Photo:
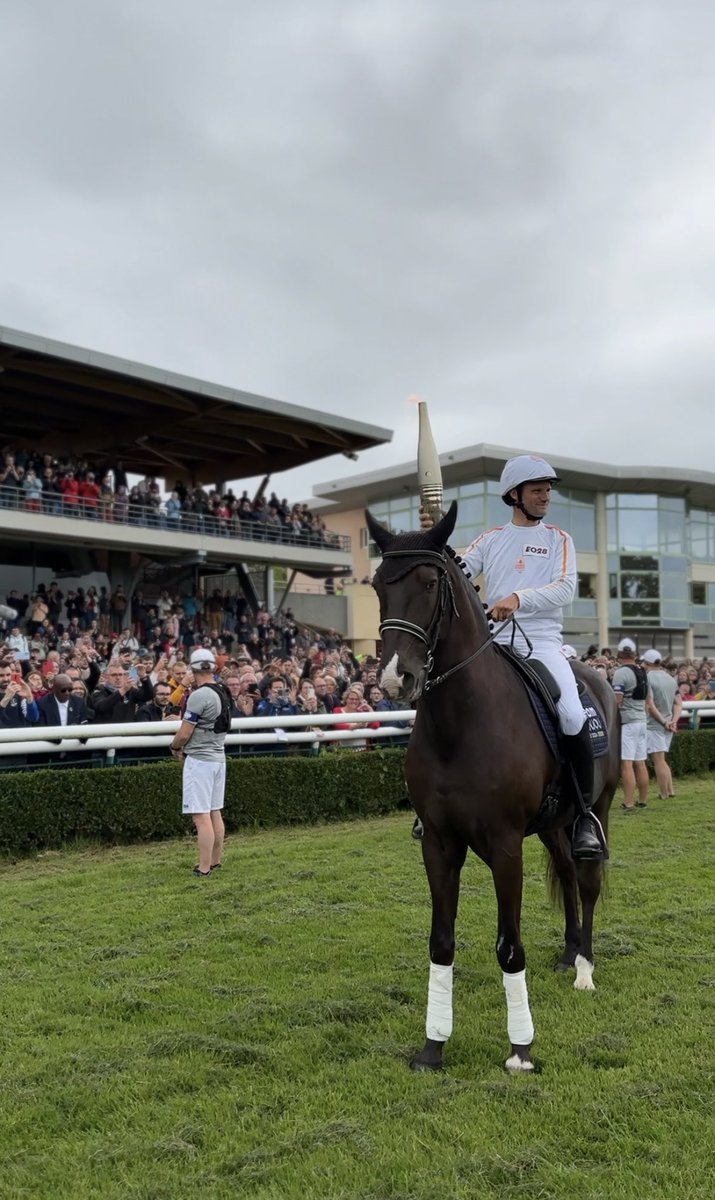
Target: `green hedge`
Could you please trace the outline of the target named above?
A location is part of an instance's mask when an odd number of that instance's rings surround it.
[[[18,854],[61,845],[80,836],[114,843],[172,837],[186,832],[188,822],[181,812],[180,764],[169,761],[128,767],[19,771],[0,774],[0,851]],[[392,811],[403,803],[406,792],[403,773],[404,750],[395,748],[361,753],[340,751],[315,757],[271,756],[228,758],[225,817],[228,828],[286,825],[373,815]],[[680,732],[674,740],[670,760],[676,775],[707,772],[715,766],[715,729]]]
[[[695,773],[706,773],[715,767],[715,728],[701,729],[695,730],[686,730],[678,732],[673,740],[669,757],[673,774],[680,775]]]
[[[185,834],[190,823],[181,813],[181,768],[176,761],[166,762],[124,767],[20,771],[0,775],[0,851],[18,854],[62,845],[78,837],[121,843]],[[287,825],[387,813],[398,807],[406,795],[403,771],[404,750],[388,749],[362,753],[336,752],[315,757],[267,756],[228,759],[225,814],[227,828]]]

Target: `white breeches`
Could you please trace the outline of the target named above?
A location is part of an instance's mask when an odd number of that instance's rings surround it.
[[[559,647],[552,644],[535,643],[532,657],[543,663],[556,679],[561,691],[561,697],[557,705],[562,732],[567,736],[573,736],[580,731],[586,719],[579,696],[575,677],[567,659],[562,654]]]

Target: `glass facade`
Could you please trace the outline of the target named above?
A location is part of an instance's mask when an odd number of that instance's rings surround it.
[[[620,627],[654,627],[687,628],[691,622],[691,604],[688,590],[689,552],[686,505],[683,497],[623,493],[606,496],[608,557],[612,623]]]
[[[689,515],[689,550],[693,559],[715,561],[715,512],[711,511],[692,509]]]
[[[498,481],[482,480],[475,483],[463,484],[444,490],[444,508],[455,498],[458,502],[458,517],[452,541],[456,547],[465,548],[485,530],[504,523],[510,519],[510,512],[501,499]],[[564,489],[553,492],[548,521],[568,531],[574,539],[577,550],[594,551],[596,547],[595,498],[593,494]],[[372,514],[395,533],[419,529],[419,496],[406,494],[370,505]],[[372,557],[377,553],[374,545],[371,550]]]
[[[685,555],[688,551],[686,529],[686,511],[684,498],[634,494],[613,494],[606,497],[608,550],[623,553],[660,553]]]
[[[605,496],[609,584],[609,625],[615,628],[686,629],[694,622],[715,623],[715,583],[689,584],[690,561],[715,563],[715,510],[688,509],[684,497],[629,493],[612,493]],[[508,509],[503,505],[496,480],[480,480],[445,489],[445,508],[455,498],[460,506],[452,544],[465,549],[481,532],[510,519]],[[561,487],[553,492],[548,521],[570,532],[578,552],[596,552],[596,494]],[[419,528],[419,496],[406,494],[370,506],[375,517],[397,533]],[[573,617],[597,617],[596,577],[580,573],[578,595],[567,612]]]

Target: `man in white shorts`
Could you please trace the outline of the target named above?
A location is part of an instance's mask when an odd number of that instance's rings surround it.
[[[641,658],[648,675],[648,695],[646,700],[647,720],[647,753],[652,757],[660,798],[669,798],[675,796],[671,771],[666,757],[671,745],[673,734],[677,728],[682,709],[682,699],[679,693],[676,679],[661,667],[662,659],[661,653],[655,649],[648,649]]]
[[[197,831],[199,862],[192,873],[205,878],[222,865],[224,825],[221,811],[224,805],[226,766],[224,746],[226,735],[230,728],[230,696],[223,686],[214,682],[216,662],[210,649],[197,649],[192,653],[190,664],[196,686],[188,697],[181,725],[170,747],[172,755],[184,762],[182,786],[183,794],[183,813],[191,815]]]
[[[645,669],[636,665],[636,645],[630,638],[623,638],[618,645],[617,656],[619,664],[612,679],[612,685],[621,714],[621,779],[624,797],[622,805],[624,810],[631,811],[637,807],[645,808],[647,804],[649,781],[646,764],[647,752],[646,701],[648,686]],[[638,789],[638,800],[635,801],[636,784]]]

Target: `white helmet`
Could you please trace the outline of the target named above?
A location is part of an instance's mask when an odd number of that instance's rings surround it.
[[[528,483],[549,481],[555,484],[561,481],[551,465],[544,459],[534,455],[519,455],[508,460],[503,469],[500,480],[500,493],[504,501],[512,507],[514,502],[509,498],[509,493],[523,484]]]

